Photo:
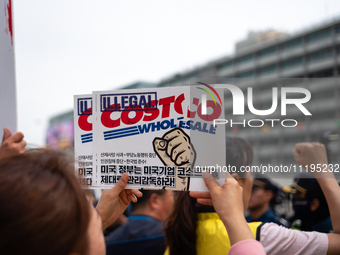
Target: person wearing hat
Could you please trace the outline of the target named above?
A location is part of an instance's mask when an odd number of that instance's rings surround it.
[[[287,186],[283,187],[283,190],[288,193],[292,193],[292,200],[294,212],[294,215],[290,221],[292,222],[292,228],[301,230],[306,231],[316,231],[326,233],[332,233],[332,223],[330,218],[330,214],[328,206],[326,199],[318,182],[310,172],[306,172],[298,175],[295,178],[292,186]]]
[[[249,214],[246,218],[247,222],[256,222],[269,223],[271,222],[287,227],[289,226],[288,222],[284,219],[275,214],[274,209],[273,211],[272,204],[276,203],[274,202],[279,190],[277,186],[270,181],[269,179],[262,175],[256,175],[253,181],[253,186],[251,194],[248,205],[248,210]]]

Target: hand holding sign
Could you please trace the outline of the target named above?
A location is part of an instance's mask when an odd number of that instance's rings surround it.
[[[157,138],[157,137],[153,140],[153,144],[154,150],[165,166],[178,166],[189,167],[194,165],[196,157],[196,153],[194,147],[190,142],[190,138],[181,128],[176,128],[164,134],[162,138]]]
[[[25,148],[27,143],[26,142],[23,138],[24,138],[24,135],[20,132],[16,132],[13,136],[11,133],[8,128],[4,128],[4,132],[2,142],[0,145],[0,160],[6,158],[18,155],[23,154],[27,151],[26,150]]]

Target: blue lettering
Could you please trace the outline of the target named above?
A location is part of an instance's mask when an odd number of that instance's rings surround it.
[[[188,129],[192,129],[193,127],[192,123],[194,122],[192,120],[188,120],[190,121],[187,121],[187,124],[186,128]]]
[[[138,106],[137,103],[137,97],[135,96],[131,96],[129,99],[129,104],[131,108],[137,107]]]
[[[209,131],[207,128],[207,123],[203,123],[202,133],[203,132],[208,133]]]
[[[139,131],[141,134],[145,132],[146,133],[148,133],[150,130],[150,128],[153,123],[149,123],[147,124],[139,125],[138,127]]]
[[[193,130],[195,130],[198,129],[196,130],[201,131],[201,123],[200,122],[196,122],[196,123],[192,129]]]
[[[152,108],[151,102],[152,100],[151,95],[148,95],[148,107]],[[144,100],[145,100],[145,99],[144,98]]]
[[[155,130],[156,128],[158,132],[161,128],[160,122],[159,121],[156,123],[151,123],[152,127],[152,132],[156,131]]]
[[[171,126],[169,127],[174,128],[178,126],[174,123],[174,119],[172,119],[170,120]]]
[[[114,97],[114,105],[116,106],[114,108],[119,109],[119,107],[118,107],[118,98],[117,97]],[[110,106],[110,103],[109,103],[109,106]],[[110,100],[110,98],[108,98]],[[110,102],[110,101],[109,101]]]
[[[128,104],[128,99],[127,101],[128,97],[129,96],[123,96],[121,97],[122,105],[122,109],[123,109],[127,106],[124,106]]]
[[[141,96],[139,103],[139,107],[141,108],[146,105],[146,101],[145,96]]]
[[[216,130],[217,127],[213,127],[215,126],[212,124],[210,126],[209,133],[214,134],[215,134]]]
[[[180,129],[181,128],[185,128],[185,122],[184,121],[180,121],[179,124]]]
[[[171,123],[167,120],[165,120],[161,122],[161,127],[162,129],[166,129],[169,128],[169,127]]]

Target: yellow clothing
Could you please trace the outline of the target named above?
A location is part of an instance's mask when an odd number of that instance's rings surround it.
[[[219,255],[226,255],[231,247],[229,237],[224,225],[217,214],[217,213],[210,212],[208,213],[198,213],[198,218],[196,231],[197,235],[197,240],[196,245],[197,251],[197,255],[204,255],[208,254]],[[258,226],[262,224],[262,222],[253,222],[248,224],[256,240],[256,235]],[[169,255],[169,249],[168,247],[163,255]]]

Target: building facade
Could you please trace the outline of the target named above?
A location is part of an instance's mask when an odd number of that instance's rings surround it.
[[[239,123],[232,126],[226,125],[227,135],[243,137],[249,141],[254,147],[254,164],[288,165],[294,162],[291,152],[297,142],[310,141],[318,141],[326,144],[330,163],[340,162],[340,142],[339,138],[340,118],[340,86],[339,82],[340,52],[340,18],[339,18],[290,35],[270,30],[263,33],[250,33],[247,40],[237,43],[235,54],[217,59],[195,69],[179,73],[163,79],[157,84],[138,83],[123,87],[121,89],[136,88],[144,88],[152,86],[162,87],[191,85],[201,82],[212,84],[233,84],[238,86],[246,98],[249,93],[248,88],[252,88],[253,98],[252,103],[255,109],[266,110],[271,108],[273,101],[273,87],[278,89],[278,106],[276,111],[269,116],[258,116],[251,113],[246,104],[244,116],[233,115],[233,97],[229,91],[225,91],[225,105],[226,119]],[[303,105],[311,112],[311,116],[305,115],[294,105],[287,107],[287,115],[282,115],[280,104],[281,88],[304,88],[311,92],[311,100]],[[257,128],[242,124],[255,119],[265,121],[264,125]],[[283,119],[294,119],[298,124],[294,127],[284,127],[280,124]],[[302,94],[292,93],[288,98],[300,98]],[[274,126],[265,119],[278,119]]]
[[[267,37],[266,33],[252,34],[245,41],[238,43],[235,54],[218,59],[196,69],[174,75],[163,80],[157,85],[161,87],[187,85],[191,85],[197,82],[203,82],[213,84],[233,84],[238,86],[246,98],[248,94],[248,88],[252,88],[254,109],[266,110],[271,108],[273,101],[273,87],[278,89],[279,104],[277,110],[269,116],[257,116],[251,113],[245,105],[245,116],[233,115],[232,109],[233,100],[232,95],[229,91],[225,91],[225,105],[226,119],[239,123],[232,126],[226,125],[227,135],[242,137],[250,141],[254,148],[254,164],[262,164],[287,165],[294,162],[291,152],[297,142],[310,141],[317,141],[327,144],[329,161],[333,163],[339,162],[340,156],[339,128],[340,124],[340,95],[339,72],[340,60],[339,56],[340,50],[340,18],[291,35],[271,31]],[[287,113],[284,117],[280,111],[281,88],[292,88],[297,87],[304,88],[310,91],[311,97],[310,101],[304,105],[313,116],[305,116],[295,105],[287,107]],[[297,121],[296,127],[285,128],[281,125],[272,126],[272,122],[265,122],[265,119],[293,119]],[[248,120],[262,119],[266,124],[259,128],[254,128],[247,125]],[[300,98],[302,94],[296,93],[291,93],[286,98]],[[254,40],[261,37],[265,39]],[[242,125],[245,120],[246,125]]]

